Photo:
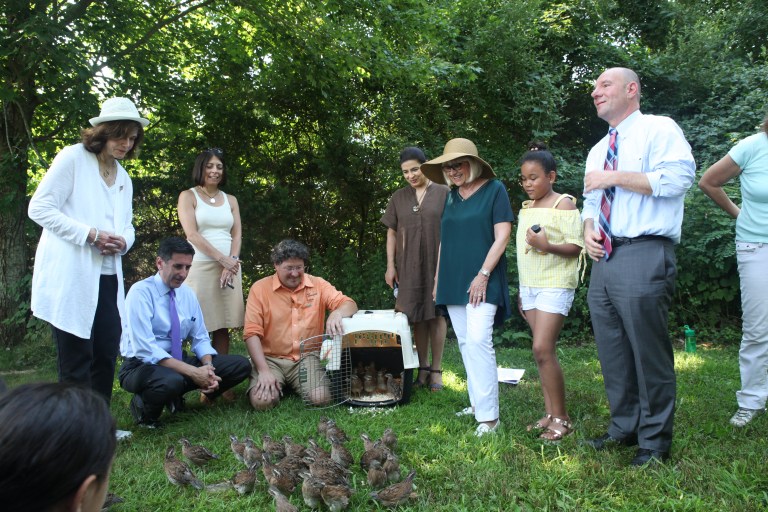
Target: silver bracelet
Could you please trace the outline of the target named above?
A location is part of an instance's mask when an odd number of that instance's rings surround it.
[[[93,241],[89,243],[89,245],[94,246],[98,240],[99,232],[98,228],[93,228],[97,231],[95,231],[95,235]]]

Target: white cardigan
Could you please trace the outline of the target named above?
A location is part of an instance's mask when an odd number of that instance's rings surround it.
[[[116,233],[127,241],[123,255],[134,245],[135,233],[132,224],[132,182],[124,168],[118,163],[115,185],[118,189],[115,204],[109,204],[100,190],[103,185],[96,155],[85,150],[81,143],[64,148],[57,154],[50,168],[40,183],[29,204],[29,217],[44,228],[37,248],[32,283],[31,309],[34,315],[60,329],[86,339],[90,338],[98,300],[99,282],[103,257],[98,250],[88,244],[87,239],[91,227],[100,228],[108,208],[112,208]],[[121,320],[123,336],[127,336],[128,328],[124,305],[125,296],[121,260],[121,255],[115,255],[118,285],[117,304]]]

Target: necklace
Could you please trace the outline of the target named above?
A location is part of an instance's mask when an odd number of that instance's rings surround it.
[[[99,166],[100,173],[107,184],[110,184],[111,178],[114,170],[115,175],[114,178],[116,178],[116,173],[117,169],[116,160],[113,159],[111,165],[108,165],[104,162],[97,156],[97,159]]]
[[[416,193],[417,204],[412,207],[412,210],[417,214],[420,210],[421,205],[426,195],[431,184],[431,181],[428,181],[428,182],[423,192],[419,198],[418,193]]]
[[[198,187],[205,195],[209,197],[209,202],[213,204],[216,200],[216,198],[218,195],[220,191],[218,189],[214,195],[210,195],[203,187],[199,186]]]

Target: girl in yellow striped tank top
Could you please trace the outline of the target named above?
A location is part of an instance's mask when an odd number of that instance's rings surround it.
[[[572,196],[555,192],[553,186],[557,176],[556,163],[552,155],[543,144],[537,144],[521,158],[521,185],[531,200],[524,202],[519,216],[516,243],[520,294],[518,298],[519,311],[531,328],[533,336],[533,353],[538,367],[545,404],[545,415],[526,429],[530,432],[536,432],[543,441],[556,442],[574,431],[565,404],[565,388],[563,375],[556,353],[556,343],[564,322],[572,304],[578,280],[578,268],[583,242],[580,215]]]

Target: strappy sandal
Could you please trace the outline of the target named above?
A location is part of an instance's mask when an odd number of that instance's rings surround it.
[[[438,392],[442,390],[443,388],[443,384],[441,383],[429,383],[429,388],[431,392]],[[429,369],[430,373],[436,373],[442,375],[442,370],[437,370]]]
[[[416,381],[414,382],[412,387],[415,389],[422,388],[426,387],[427,385],[426,378],[424,382],[420,381],[418,377],[419,377],[422,371],[429,372],[431,370],[429,366],[426,367],[419,367],[418,369],[418,373]]]
[[[542,431],[548,427],[552,420],[552,414],[546,413],[543,418],[540,419],[536,422],[527,426],[526,429],[527,432],[538,431]]]
[[[550,423],[544,431],[538,438],[551,443],[557,443],[565,437],[572,434],[575,430],[570,420],[568,420],[552,416]]]

